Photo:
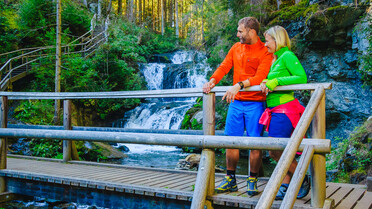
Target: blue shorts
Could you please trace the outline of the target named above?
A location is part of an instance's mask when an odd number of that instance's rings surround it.
[[[268,135],[270,137],[290,138],[291,135],[294,129],[290,120],[284,113],[271,113],[271,121],[269,126]]]
[[[260,102],[242,101],[236,100],[232,103],[230,103],[226,120],[225,135],[232,136],[243,136],[245,129],[247,133],[247,136],[254,137],[258,137],[262,135],[263,125],[259,124],[258,122],[265,108],[265,102]]]

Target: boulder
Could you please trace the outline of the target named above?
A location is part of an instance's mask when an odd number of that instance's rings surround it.
[[[365,10],[365,8],[361,7],[339,6],[331,7],[324,10],[320,10],[307,19],[306,23],[306,27],[303,33],[305,40],[311,42],[320,42],[324,45],[334,45],[341,46],[346,44],[351,41],[351,33],[349,33],[352,29],[356,21]]]

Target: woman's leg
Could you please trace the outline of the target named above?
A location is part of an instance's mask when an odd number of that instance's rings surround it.
[[[289,184],[290,181],[294,173],[297,166],[297,161],[295,160],[293,160],[285,177],[282,183],[285,184]],[[282,154],[282,151],[269,151],[269,155],[276,161],[278,162]]]

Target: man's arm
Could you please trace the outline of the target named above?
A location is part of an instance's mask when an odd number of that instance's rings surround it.
[[[210,91],[231,69],[233,65],[233,52],[235,45],[229,50],[229,51],[224,60],[211,77],[209,82],[205,83],[203,86],[203,92],[206,93],[210,93]]]

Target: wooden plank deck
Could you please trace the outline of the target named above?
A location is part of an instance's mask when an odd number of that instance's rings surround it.
[[[189,201],[192,196],[196,177],[196,172],[173,170],[165,170],[153,168],[131,167],[120,165],[107,164],[75,161],[65,164],[58,160],[43,160],[40,158],[20,158],[8,157],[7,169],[0,171],[0,175],[15,178],[26,179],[57,184],[69,185],[82,187],[150,196]],[[358,209],[368,209],[372,208],[372,192],[367,192],[365,186],[361,185],[357,185],[333,183],[327,183],[327,189],[326,193],[327,197],[335,200],[335,207],[339,209],[353,208]],[[249,197],[246,193],[246,177],[237,176],[239,191],[225,194],[218,194],[208,198],[214,202],[214,204],[242,208],[250,208],[256,204],[260,195]],[[310,194],[304,198],[296,201],[294,208],[310,208]],[[268,180],[264,178],[258,182],[259,191],[263,191]],[[224,174],[216,174],[216,185],[223,180]],[[281,201],[274,201],[273,208],[279,208]]]

